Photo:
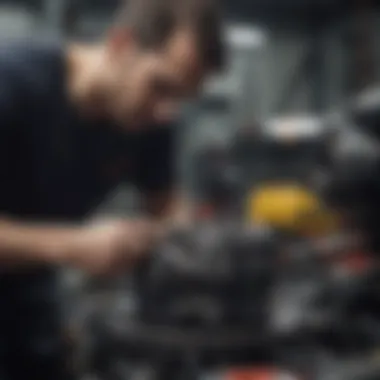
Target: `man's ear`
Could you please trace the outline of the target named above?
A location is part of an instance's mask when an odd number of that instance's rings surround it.
[[[118,28],[114,28],[109,31],[107,38],[106,45],[107,52],[111,58],[113,58],[121,56],[124,53],[134,47],[134,40],[131,32],[128,30]]]

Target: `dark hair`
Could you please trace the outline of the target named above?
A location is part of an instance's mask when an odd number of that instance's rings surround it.
[[[222,31],[222,23],[220,15],[220,8],[217,0],[125,0],[118,16],[118,26],[130,28],[138,41],[144,48],[150,48],[155,49],[161,47],[176,30],[183,27],[188,28],[194,33],[201,57],[206,67],[212,70],[220,70],[224,64],[224,51]]]

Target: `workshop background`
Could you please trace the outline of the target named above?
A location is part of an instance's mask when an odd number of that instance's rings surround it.
[[[200,99],[186,106],[179,122],[178,161],[178,172],[184,187],[190,195],[196,186],[193,157],[203,148],[212,145],[221,146],[233,138],[238,129],[266,124],[270,120],[283,117],[301,117],[307,120],[321,120],[342,107],[358,93],[377,84],[380,74],[380,10],[376,1],[319,0],[223,0],[226,19],[225,36],[229,50],[229,63],[224,73],[208,82]],[[0,36],[6,39],[29,37],[90,41],[99,37],[106,28],[117,5],[117,0],[0,0]],[[91,347],[95,344],[90,333],[78,343],[78,331],[88,329],[88,318],[95,301],[87,297],[87,279],[82,273],[64,271],[62,275],[65,312],[73,327],[69,339],[76,340],[75,365],[87,376]],[[372,377],[349,377],[351,364],[360,360],[354,355],[342,356],[338,365],[326,351],[318,352],[318,376],[314,374],[316,379],[371,380],[378,379],[379,371]],[[133,189],[121,184],[94,213],[123,215],[137,211]],[[142,380],[151,379],[144,368],[140,374],[131,375],[128,365],[119,362],[115,371],[103,380],[124,379]],[[133,290],[130,294],[124,293],[119,308],[124,310],[129,308],[127,300],[133,298]],[[286,310],[284,319],[293,313],[292,304],[281,306]],[[256,377],[243,377],[251,380],[268,379],[256,373]],[[202,379],[224,379],[224,377],[203,375]],[[308,354],[295,350],[294,359]],[[195,375],[188,375],[188,380],[195,380]],[[98,298],[95,302],[104,303],[104,298]],[[108,299],[114,299],[119,295],[114,293]],[[285,375],[280,379],[296,379]],[[95,287],[104,285],[90,282]],[[304,287],[300,294],[309,291]],[[379,335],[379,328],[372,333]],[[241,379],[237,376],[227,378]]]

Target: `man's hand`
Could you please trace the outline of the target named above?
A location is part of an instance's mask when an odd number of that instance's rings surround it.
[[[149,221],[139,220],[115,220],[109,221],[93,223],[81,228],[68,243],[63,261],[78,268],[93,274],[110,274],[122,272],[134,265],[139,260],[145,258],[164,236],[158,224]]]

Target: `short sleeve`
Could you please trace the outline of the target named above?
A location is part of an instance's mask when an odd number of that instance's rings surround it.
[[[8,129],[15,122],[18,117],[20,111],[19,106],[21,100],[18,94],[19,94],[18,84],[17,81],[10,72],[0,65],[0,133],[3,134],[4,130]]]
[[[0,189],[0,207],[1,213],[11,212],[16,214],[16,210],[22,209],[23,202],[27,202],[28,195],[22,191],[25,182],[29,175],[27,171],[24,158],[27,153],[24,148],[26,139],[22,136],[23,132],[23,122],[26,112],[24,105],[24,96],[21,90],[20,82],[20,78],[13,68],[9,68],[8,62],[0,61],[0,170],[2,174],[2,185]]]
[[[31,101],[29,97],[29,83],[26,78],[23,63],[18,59],[17,51],[13,53],[7,50],[6,51],[0,50],[0,151],[1,167],[8,164],[11,160],[10,155],[17,154],[11,150],[15,150],[14,143],[20,140],[21,136],[24,132],[24,127],[28,122],[28,110]]]
[[[23,91],[22,78],[18,72],[16,67],[10,67],[12,62],[8,62],[6,57],[0,60],[0,156],[1,160],[0,165],[3,167],[5,163],[9,161],[8,157],[9,151],[15,139],[18,139],[21,132],[21,127],[26,116],[25,97],[25,91]]]
[[[158,192],[170,189],[174,185],[176,171],[175,148],[175,129],[171,126],[164,127],[149,131],[146,135],[142,137],[137,160],[137,168],[134,182],[138,189],[144,192]]]

